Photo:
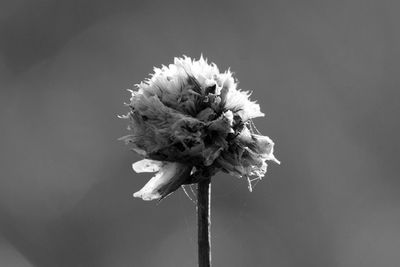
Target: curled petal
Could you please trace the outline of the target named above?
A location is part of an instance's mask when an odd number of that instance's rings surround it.
[[[190,176],[190,171],[192,170],[192,166],[174,162],[163,162],[163,164],[156,175],[148,181],[144,187],[133,195],[135,197],[141,198],[144,200],[150,200],[161,199],[165,197],[180,187]]]
[[[144,159],[132,164],[132,167],[134,171],[138,173],[147,172],[155,172],[159,171],[163,164],[163,162],[154,160],[146,159]]]
[[[237,111],[237,114],[241,117],[243,121],[246,121],[253,118],[265,116],[262,112],[261,113],[259,104],[249,99],[250,94],[246,91],[234,90],[227,90],[226,94],[225,104],[225,108]]]
[[[209,128],[210,130],[220,132],[224,134],[231,133],[235,132],[232,130],[233,116],[232,111],[229,110],[223,114],[217,119],[213,121],[209,124]]]
[[[255,134],[252,136],[254,141],[255,146],[254,150],[264,158],[267,160],[271,160],[276,162],[276,163],[280,164],[280,161],[276,159],[274,155],[273,154],[274,146],[274,142],[267,136],[257,135]]]

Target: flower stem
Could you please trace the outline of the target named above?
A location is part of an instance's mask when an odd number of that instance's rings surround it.
[[[198,183],[197,209],[198,221],[198,259],[199,267],[210,267],[211,265],[210,226],[211,222],[210,216],[210,212],[211,188],[211,178],[209,177]]]

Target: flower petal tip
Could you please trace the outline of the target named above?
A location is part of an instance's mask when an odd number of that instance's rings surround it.
[[[156,200],[161,199],[161,195],[159,193],[145,192],[139,191],[135,193],[134,192],[133,197],[140,198],[141,198],[146,201]]]
[[[272,155],[272,159],[270,159],[279,165],[281,164],[281,160],[280,162],[279,160],[275,158],[276,157]]]
[[[151,160],[147,159],[143,159],[132,164],[132,167],[134,171],[138,173],[147,172],[155,172],[159,171],[163,164],[161,161]]]

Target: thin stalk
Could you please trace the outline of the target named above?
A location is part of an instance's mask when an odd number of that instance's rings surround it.
[[[198,229],[198,259],[199,267],[211,267],[211,256],[210,233],[210,228],[211,220],[210,213],[211,189],[211,180],[212,179],[208,178],[203,180],[198,183],[197,202]]]

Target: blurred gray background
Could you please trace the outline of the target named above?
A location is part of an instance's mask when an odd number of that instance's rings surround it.
[[[127,134],[125,122],[115,117],[128,111],[122,104],[130,99],[126,90],[147,77],[153,67],[172,62],[174,56],[186,55],[198,58],[202,53],[223,70],[229,67],[236,73],[241,88],[254,91],[252,98],[257,99],[267,116],[255,121],[260,131],[276,141],[276,156],[283,162],[280,166],[271,164],[264,180],[250,193],[244,180],[220,174],[213,179],[212,206],[212,245],[214,266],[290,266],[295,267],[400,266],[400,190],[399,171],[400,58],[399,5],[397,1],[277,1],[177,1],[87,0],[55,1],[1,0],[0,5],[0,142],[1,147],[0,212],[0,267],[147,266],[196,266],[196,224],[195,205],[180,191],[158,204],[132,198],[132,194],[143,186],[152,174],[134,174],[130,164],[140,158],[116,139]]]

